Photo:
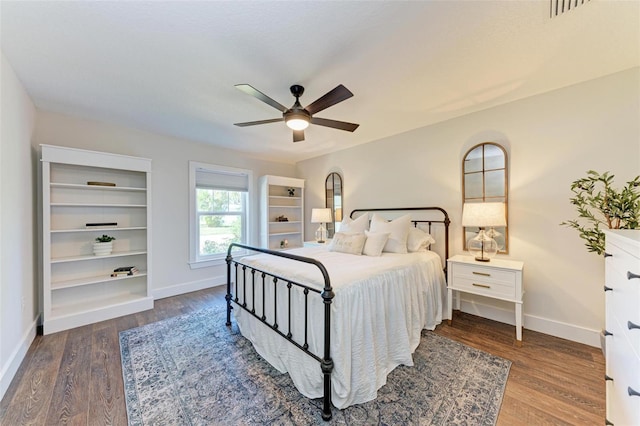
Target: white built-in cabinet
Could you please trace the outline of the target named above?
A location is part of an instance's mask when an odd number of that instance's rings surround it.
[[[259,178],[260,198],[260,246],[275,250],[286,248],[302,247],[304,238],[304,179],[266,175]],[[288,219],[284,222],[282,218]]]
[[[151,275],[149,269],[151,262],[151,160],[128,156],[41,144],[42,182],[42,221],[43,333],[47,334],[153,308],[153,299],[150,294]],[[95,238],[104,234],[115,237],[112,254],[104,256],[93,255],[93,244]],[[138,270],[137,274],[111,277],[115,268],[134,265]],[[94,226],[102,223],[117,223],[109,226]]]
[[[606,230],[605,290],[606,316],[606,370],[605,374],[606,384],[606,423],[617,426],[640,425],[640,230]]]

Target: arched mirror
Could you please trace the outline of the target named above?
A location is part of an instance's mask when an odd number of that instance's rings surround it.
[[[333,222],[327,224],[327,237],[331,239],[336,231],[336,224],[342,222],[343,200],[343,185],[341,176],[337,172],[332,172],[326,177],[325,185],[326,207],[331,209],[332,212]]]
[[[498,253],[508,253],[508,164],[507,154],[504,148],[496,143],[486,142],[473,147],[464,155],[462,166],[463,177],[462,182],[463,203],[484,202],[505,202],[505,213],[507,221],[507,226],[495,228],[494,238],[498,244]],[[467,250],[467,241],[478,233],[479,228],[463,227],[464,249]]]

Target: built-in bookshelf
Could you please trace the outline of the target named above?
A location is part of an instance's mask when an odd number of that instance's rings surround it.
[[[260,231],[260,242],[262,247],[276,250],[280,249],[302,247],[304,238],[304,179],[267,175],[259,178],[261,204],[260,217],[261,222]]]
[[[150,294],[151,275],[149,269],[151,262],[150,240],[151,234],[151,159],[47,145],[41,145],[42,173],[42,223],[43,333],[47,334],[153,308],[153,299]],[[93,242],[102,235],[114,237],[111,254],[94,255]],[[132,274],[113,274],[117,268],[136,266]]]

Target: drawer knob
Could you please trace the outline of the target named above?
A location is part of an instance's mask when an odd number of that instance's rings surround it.
[[[605,293],[607,291],[612,291],[612,288],[608,287],[605,285],[604,288]]]
[[[629,396],[640,396],[640,392],[637,391],[630,387],[628,387],[628,392]]]
[[[605,377],[605,381],[613,381],[613,378],[605,374],[604,379]]]
[[[492,275],[488,273],[485,273],[473,271],[472,273],[475,275],[477,275],[489,277]]]
[[[627,324],[629,330],[634,329],[640,329],[640,325],[634,323],[630,321],[628,321]]]
[[[605,252],[604,251],[604,256],[605,258],[610,257],[614,256],[613,255],[609,253]]]
[[[472,283],[473,286],[478,287],[489,289],[492,288],[488,285],[475,283]]]
[[[639,279],[640,277],[640,275],[638,274],[633,273],[630,271],[628,271],[627,274],[627,278],[628,280],[635,279]]]
[[[605,329],[604,332],[604,336],[611,336],[614,334]]]

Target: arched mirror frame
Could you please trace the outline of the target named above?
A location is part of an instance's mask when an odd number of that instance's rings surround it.
[[[330,172],[325,181],[325,207],[330,208],[332,212],[333,222],[327,224],[327,237],[332,238],[336,231],[336,225],[342,221],[343,207],[343,196],[344,190],[342,178],[338,172]]]
[[[508,254],[509,243],[508,234],[508,156],[506,150],[499,144],[492,142],[486,142],[475,145],[465,153],[462,162],[462,202],[489,202],[504,202],[507,226],[494,229],[499,233],[494,237],[500,248],[498,253]],[[467,251],[467,241],[478,233],[478,228],[463,227],[463,247]],[[498,158],[500,153],[503,159]],[[498,155],[486,155],[492,153]]]

